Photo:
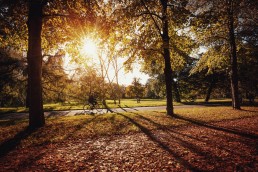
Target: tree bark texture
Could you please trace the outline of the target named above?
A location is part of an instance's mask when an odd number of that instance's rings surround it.
[[[237,57],[236,50],[236,45],[234,31],[234,19],[233,14],[234,16],[234,11],[233,0],[227,0],[227,4],[228,20],[228,30],[229,36],[230,54],[231,67],[230,76],[231,87],[232,97],[232,105],[233,109],[240,109],[240,102],[238,96],[239,96],[238,83]]]
[[[173,109],[173,105],[172,88],[172,72],[170,56],[169,45],[169,40],[168,27],[167,8],[167,0],[160,0],[160,1],[162,5],[162,32],[163,50],[163,55],[165,63],[165,67],[164,71],[166,87],[166,93],[167,103],[166,107],[167,111],[167,115],[174,115]]]
[[[26,94],[26,106],[25,104],[26,108],[29,108],[30,104],[30,97],[29,92],[30,88],[29,87],[29,83],[27,83]]]
[[[28,62],[28,77],[29,99],[29,127],[32,128],[37,128],[43,126],[45,123],[44,113],[43,111],[42,88],[42,61],[41,38],[42,25],[43,11],[43,5],[41,0],[33,0],[29,1],[29,11],[27,24],[28,30],[28,50],[27,54]]]

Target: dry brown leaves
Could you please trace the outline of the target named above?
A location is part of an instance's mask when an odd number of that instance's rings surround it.
[[[49,144],[27,148],[17,148],[4,157],[0,159],[0,171],[6,172],[7,171],[258,171],[257,157],[258,116],[246,118],[207,124],[191,124],[183,127],[165,128],[157,130],[150,130],[140,125],[141,132],[132,134],[107,136],[96,138],[83,138],[69,139],[61,143]]]

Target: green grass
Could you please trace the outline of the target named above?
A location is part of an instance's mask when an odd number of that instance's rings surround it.
[[[152,130],[183,126],[188,124],[191,122],[179,118],[175,118],[168,116],[163,111],[151,112],[148,111],[142,112],[135,111],[137,112],[113,114],[95,115],[96,116],[88,115],[81,115],[69,117],[52,117],[46,119],[46,125],[34,132],[21,142],[21,146],[33,146],[51,143],[62,143],[69,139],[94,138],[103,136],[122,135],[132,133],[139,132],[143,129],[148,130]],[[176,109],[174,113],[184,118],[188,118],[194,120],[198,120],[205,123],[224,120],[241,118],[245,117],[258,115],[258,107],[244,107],[243,110],[232,110],[231,107],[209,107],[207,108]],[[5,141],[14,137],[19,132],[24,130],[28,125],[28,120],[0,120],[0,144]]]
[[[118,100],[116,105],[113,100],[107,100],[107,105],[111,108],[117,108],[120,106],[124,108],[127,107],[139,107],[158,106],[165,106],[166,104],[166,99],[141,99],[141,103],[137,103],[136,99],[122,99],[120,105],[118,105]],[[71,102],[67,103],[52,103],[44,104],[44,111],[61,110],[78,110],[83,108],[83,104],[82,103],[74,102]],[[5,108],[0,108],[0,114],[6,113],[17,112],[29,112],[27,111],[29,110],[24,107],[3,107]],[[211,98],[210,103],[228,103],[232,101],[229,99],[212,99]],[[204,101],[203,99],[197,99],[195,103],[192,104],[198,104]],[[175,106],[185,104],[183,101],[183,103],[179,103],[175,102],[172,104]],[[186,104],[189,104],[189,102],[186,102]]]
[[[166,104],[166,99],[141,99],[140,103],[137,103],[136,99],[122,99],[121,102],[120,106],[123,107],[141,107],[158,106],[165,106]],[[118,103],[116,104],[115,105],[113,100],[107,100],[107,102],[108,106],[112,108],[116,108],[119,107],[118,102],[119,101],[115,101]],[[179,105],[179,103],[174,102],[174,105]]]
[[[0,107],[0,114],[3,113],[19,112],[25,112],[29,110],[24,107]]]
[[[142,106],[140,107],[147,106],[165,106],[166,104],[166,100],[164,99],[142,99],[140,103],[137,103],[136,99],[122,99],[120,105],[118,105],[118,100],[116,105],[113,100],[107,100],[107,105],[111,108],[118,108],[119,106],[124,107],[133,107]],[[45,111],[60,110],[75,110],[84,108],[82,103],[72,102],[68,102],[70,103],[54,103],[44,104],[44,109]],[[23,107],[9,107],[7,108],[0,108],[0,115],[1,113],[20,112],[26,112],[29,110]],[[179,103],[174,103],[174,105],[179,105]]]

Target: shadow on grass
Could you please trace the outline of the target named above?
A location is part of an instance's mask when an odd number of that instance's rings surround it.
[[[131,107],[130,107],[126,105],[124,106],[127,108],[128,108],[132,109],[136,111],[140,111],[138,109]]]
[[[54,118],[56,118],[67,115],[69,112],[70,111],[66,112],[53,111],[51,112],[47,115],[46,114],[46,118],[56,117]]]
[[[175,118],[183,120],[191,123],[192,124],[193,124],[204,127],[212,129],[219,131],[227,132],[228,133],[237,135],[248,138],[253,139],[257,139],[258,137],[258,135],[251,133],[244,132],[239,130],[227,128],[219,126],[218,126],[208,123],[198,120],[194,119],[181,116],[176,114],[175,117]]]
[[[126,108],[131,109],[136,111],[140,111],[138,109],[131,107],[130,107],[127,105],[125,105]],[[129,111],[127,110],[121,106],[119,104],[118,106],[119,108],[126,112]]]
[[[241,111],[252,112],[257,112],[258,114],[258,111],[251,110],[241,109]]]
[[[20,144],[22,140],[27,138],[29,136],[37,130],[35,129],[30,129],[28,126],[27,128],[22,131],[21,131],[18,133],[12,138],[8,140],[7,140],[0,144],[0,157],[2,157],[6,155],[8,153],[14,149]]]
[[[128,111],[121,106],[119,105],[117,106],[123,110],[123,111],[127,112]]]
[[[184,105],[199,105],[212,107],[227,106],[231,106],[232,103],[228,101],[229,102],[180,102]]]
[[[230,101],[223,101],[225,102],[221,101],[205,102],[192,102],[188,101],[190,102],[181,102],[181,104],[186,105],[198,105],[212,107],[227,106],[232,106],[232,102]],[[254,107],[258,106],[258,103],[254,102],[256,103],[253,103],[253,104],[246,101],[244,101],[241,105],[241,106]]]
[[[7,120],[3,120],[5,121],[0,120],[0,126],[6,126],[15,125],[15,120],[11,120],[9,119]]]

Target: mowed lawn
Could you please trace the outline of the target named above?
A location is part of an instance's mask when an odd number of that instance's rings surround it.
[[[113,100],[107,100],[107,104],[109,108],[115,108],[124,107],[122,108],[131,107],[136,107],[159,106],[165,106],[166,104],[166,100],[164,99],[143,99],[139,102],[141,103],[137,103],[136,99],[123,99],[122,98],[120,106],[118,103],[118,101],[116,101],[116,105]],[[44,104],[44,109],[45,111],[58,110],[76,110],[83,109],[83,103],[75,102],[68,102],[64,103],[52,103]],[[17,112],[26,112],[29,110],[24,107],[0,107],[0,113]],[[179,103],[174,103],[174,105],[179,105]]]
[[[140,103],[137,103],[136,99],[121,99],[121,103],[119,106],[118,101],[116,101],[116,105],[113,100],[107,100],[107,104],[109,108],[117,108],[124,107],[122,108],[131,107],[141,107],[160,106],[165,106],[166,104],[166,99],[141,99]],[[68,102],[64,103],[52,103],[44,104],[44,110],[46,111],[59,110],[78,110],[83,109],[83,103],[75,102]],[[20,112],[26,112],[29,110],[24,107],[0,107],[0,115],[1,113]],[[211,99],[210,102],[213,103],[229,103],[232,101],[229,99]],[[183,105],[185,103],[190,104],[186,101],[183,101],[183,103],[179,103],[175,102],[172,104],[175,106],[179,105]],[[205,101],[202,99],[197,99],[194,103],[200,103]],[[192,103],[194,102],[189,102]]]

